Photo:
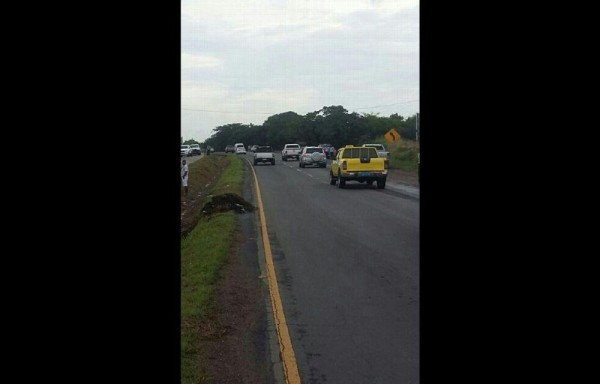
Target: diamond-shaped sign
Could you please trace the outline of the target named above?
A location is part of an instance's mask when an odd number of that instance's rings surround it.
[[[385,134],[385,138],[388,142],[392,143],[400,139],[400,134],[393,128],[392,128]]]

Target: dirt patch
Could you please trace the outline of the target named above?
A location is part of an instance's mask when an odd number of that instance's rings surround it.
[[[388,180],[394,182],[418,187],[419,185],[418,172],[410,172],[399,169],[388,169]]]
[[[253,215],[240,215],[239,220],[239,229],[234,236],[227,261],[220,271],[211,303],[210,309],[202,321],[186,325],[197,330],[196,348],[200,374],[198,383],[227,384],[233,383],[268,384],[273,383],[273,374],[267,342],[267,315],[264,304],[268,294],[266,287],[258,277],[260,272],[256,255],[256,233],[252,225]],[[192,230],[199,220],[210,219],[213,214],[232,210],[237,213],[247,213],[256,210],[253,205],[235,193],[225,193],[213,196],[209,195],[231,161],[224,156],[210,155],[190,165],[189,190],[188,198],[182,197],[181,214],[183,235]]]
[[[238,213],[245,213],[254,211],[255,207],[251,204],[238,195],[230,193],[226,193],[222,195],[210,196],[208,201],[205,205],[202,210],[202,215],[211,215],[218,212],[222,212],[232,210]]]
[[[267,367],[264,360],[261,362],[258,358],[260,354],[253,339],[257,334],[257,329],[261,323],[261,316],[264,316],[263,300],[260,282],[244,265],[236,251],[230,257],[227,264],[223,270],[223,277],[217,286],[216,296],[218,313],[203,326],[203,340],[207,353],[207,364],[206,368],[211,378],[211,383],[218,384],[260,384],[269,382]]]

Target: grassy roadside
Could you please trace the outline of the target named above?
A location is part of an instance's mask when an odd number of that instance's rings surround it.
[[[419,152],[420,145],[418,142],[401,138],[397,141],[391,144],[387,142],[383,135],[370,142],[383,144],[390,153],[390,164],[389,162],[390,169],[399,169],[408,172],[418,172],[418,159],[417,155]]]
[[[183,384],[210,383],[210,378],[206,371],[205,365],[208,358],[202,344],[202,340],[220,337],[223,331],[212,321],[207,321],[215,316],[215,285],[219,279],[221,268],[226,264],[233,241],[236,225],[235,212],[229,211],[213,215],[209,218],[201,216],[193,229],[182,239],[181,256],[181,375]],[[241,158],[228,154],[228,164],[220,176],[221,169],[213,168],[214,177],[220,177],[208,196],[201,200],[204,202],[209,201],[212,195],[234,193],[241,196],[244,165]],[[207,172],[211,168],[198,164]],[[190,170],[190,183],[194,174]],[[203,204],[199,204],[198,209],[202,209]],[[205,159],[207,162],[216,160]]]

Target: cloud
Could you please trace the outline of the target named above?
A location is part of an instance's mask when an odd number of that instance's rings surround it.
[[[215,57],[199,55],[196,55],[188,53],[182,53],[181,63],[182,69],[203,69],[217,67],[221,65],[222,61]]]
[[[397,104],[373,110],[382,114],[399,113],[406,116],[418,111],[418,103],[398,103],[419,98],[419,14],[418,1],[384,0],[319,0],[254,0],[184,1],[182,7],[182,107],[222,112],[182,111],[182,134],[185,140],[187,132],[194,132],[196,139],[203,140],[209,137],[213,128],[219,125],[236,122],[260,124],[271,114],[292,111],[303,114],[319,109],[325,105],[342,105],[349,109],[364,107]],[[360,108],[359,112],[371,112]]]

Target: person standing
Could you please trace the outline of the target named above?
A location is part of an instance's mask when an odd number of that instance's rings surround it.
[[[182,184],[184,188],[184,193],[186,198],[188,195],[188,175],[189,171],[188,170],[188,166],[185,159],[183,159],[182,164],[181,170],[181,174]]]

